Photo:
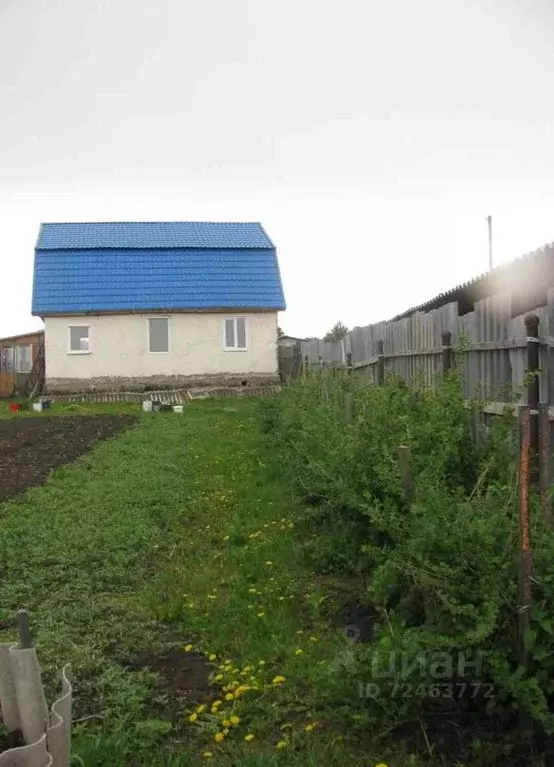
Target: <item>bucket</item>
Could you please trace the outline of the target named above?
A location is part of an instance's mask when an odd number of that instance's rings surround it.
[[[9,408],[9,409],[12,413],[21,412],[22,407],[20,403],[10,403]]]
[[[32,407],[33,411],[40,412],[44,409],[44,403],[42,402],[34,402],[33,404],[32,402]]]
[[[142,408],[144,412],[152,412],[153,406],[153,404],[151,400],[144,400],[142,404]]]
[[[157,401],[153,401],[152,404],[152,411],[155,412],[160,412],[161,408],[161,402]]]
[[[173,408],[173,412],[178,413],[183,413],[183,405],[174,405]]]
[[[162,403],[160,408],[162,412],[171,412],[172,408],[171,404],[167,403]]]

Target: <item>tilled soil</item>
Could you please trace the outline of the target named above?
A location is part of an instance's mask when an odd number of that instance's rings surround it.
[[[81,416],[75,416],[15,418],[0,420],[0,503],[33,487],[44,483],[53,469],[74,460],[89,450],[95,442],[111,437],[135,424],[137,417],[126,415]]]

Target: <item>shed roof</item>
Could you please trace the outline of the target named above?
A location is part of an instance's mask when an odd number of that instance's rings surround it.
[[[275,247],[259,223],[199,222],[102,222],[98,223],[50,223],[42,225],[36,246],[32,312],[38,316],[106,312],[240,309],[280,310],[286,308]]]

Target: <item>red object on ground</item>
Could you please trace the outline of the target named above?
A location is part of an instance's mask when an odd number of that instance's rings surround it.
[[[20,412],[21,410],[21,404],[19,403],[10,403],[9,408],[11,412]]]

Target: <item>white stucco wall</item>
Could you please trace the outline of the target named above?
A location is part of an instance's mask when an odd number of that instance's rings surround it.
[[[123,314],[70,317],[45,317],[45,347],[46,379],[112,377],[140,377],[162,375],[204,375],[226,373],[235,374],[252,373],[275,374],[277,370],[277,312],[262,312],[258,313],[227,313]],[[149,353],[148,348],[148,316],[170,316],[170,349],[169,353]],[[247,316],[247,350],[225,351],[223,343],[223,319],[234,316]],[[70,325],[90,325],[90,354],[69,354],[69,329]]]

